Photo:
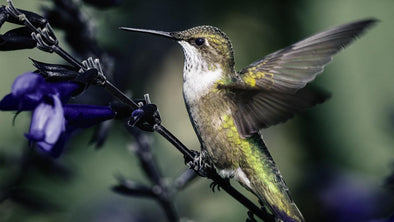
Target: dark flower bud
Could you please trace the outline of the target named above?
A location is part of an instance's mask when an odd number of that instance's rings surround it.
[[[18,50],[21,49],[30,49],[36,47],[36,42],[35,40],[31,38],[31,32],[28,28],[24,27],[19,28],[13,29],[7,32],[3,35],[0,35],[0,51]]]
[[[2,26],[7,19],[8,15],[5,10],[4,7],[4,6],[0,8],[0,27]]]
[[[77,77],[79,73],[77,69],[71,66],[66,65],[52,64],[36,61],[38,60],[31,59],[33,63],[33,64],[38,70],[43,77],[48,81],[64,81],[71,80]]]
[[[140,108],[133,111],[129,123],[130,126],[137,126],[141,129],[145,131],[153,132],[154,131],[153,126],[159,122],[160,122],[160,117],[158,113],[157,106],[154,104],[145,104]]]
[[[44,27],[47,22],[47,20],[43,17],[35,13],[29,11],[18,9],[17,10],[21,13],[23,13],[26,17],[34,26],[39,27]],[[24,22],[13,16],[8,16],[7,21],[11,23],[22,25],[24,25]],[[4,7],[3,5],[2,9]]]
[[[157,118],[158,118],[157,111],[157,106],[154,104],[147,104],[143,106],[142,109],[144,113],[144,120],[150,124],[156,124]]]
[[[77,78],[74,80],[80,83],[85,84],[87,86],[92,83],[94,84],[97,79],[99,74],[98,75],[98,70],[94,68],[90,69],[88,69],[88,70],[84,72],[79,74]]]
[[[106,8],[120,5],[121,1],[122,0],[82,0],[85,2],[95,7],[100,8]]]

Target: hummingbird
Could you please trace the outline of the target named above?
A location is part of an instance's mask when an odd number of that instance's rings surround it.
[[[170,32],[135,28],[119,27],[123,30],[153,34],[174,40],[182,46],[184,54],[183,85],[183,93],[186,106],[191,122],[201,144],[201,153],[203,158],[213,164],[218,173],[224,178],[233,178],[249,191],[256,195],[266,209],[274,215],[277,221],[290,221],[303,222],[304,218],[295,203],[283,178],[266,146],[260,133],[260,129],[284,122],[299,112],[322,102],[327,98],[327,94],[308,85],[324,68],[331,60],[333,55],[349,44],[369,27],[377,21],[373,19],[366,19],[331,28],[268,55],[254,62],[237,72],[235,67],[232,43],[227,35],[217,27],[207,25],[194,27],[183,31]]]

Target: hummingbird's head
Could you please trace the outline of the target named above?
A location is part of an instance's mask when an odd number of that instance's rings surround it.
[[[173,32],[173,35],[177,38],[179,43],[183,48],[186,60],[186,63],[198,64],[199,62],[195,60],[201,60],[207,64],[209,69],[214,69],[219,68],[226,69],[230,68],[231,69],[234,65],[233,51],[231,43],[227,35],[218,28],[211,26],[198,26],[183,31],[177,32]]]
[[[214,70],[218,68],[225,70],[233,71],[234,67],[234,61],[232,45],[227,35],[218,28],[212,26],[208,26],[198,26],[182,31],[168,32],[152,30],[140,29],[122,27],[119,29],[130,31],[147,33],[162,36],[177,41],[182,46],[185,57],[185,69],[197,69],[201,68],[205,69]]]

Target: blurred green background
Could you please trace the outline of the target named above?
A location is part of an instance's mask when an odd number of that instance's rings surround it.
[[[394,170],[394,73],[394,0],[344,0],[318,1],[307,0],[253,1],[166,1],[155,0],[151,1],[123,1],[120,7],[102,10],[80,5],[96,28],[96,36],[101,46],[117,56],[116,66],[122,75],[115,76],[115,83],[136,98],[141,98],[144,93],[150,93],[152,101],[158,105],[164,125],[189,147],[198,150],[199,146],[185,109],[182,96],[183,53],[180,46],[173,42],[155,37],[119,31],[116,27],[125,26],[171,31],[185,29],[193,26],[207,24],[221,28],[232,40],[237,70],[270,53],[327,28],[364,18],[377,18],[380,22],[349,47],[337,55],[313,84],[332,93],[332,98],[327,102],[299,115],[286,123],[261,131],[268,147],[284,177],[296,202],[307,221],[366,221],[389,216],[394,211],[393,192],[384,187],[384,180]],[[166,221],[165,214],[155,201],[134,197],[126,197],[113,193],[109,188],[117,183],[115,175],[121,174],[135,181],[147,182],[136,159],[128,148],[133,143],[120,122],[112,128],[104,147],[98,151],[88,144],[92,130],[86,130],[75,136],[68,144],[64,155],[56,161],[72,168],[71,178],[49,177],[32,167],[23,179],[25,186],[39,193],[56,204],[56,210],[48,212],[28,210],[13,202],[6,200],[0,203],[0,221],[27,221],[31,222],[62,221],[134,221],[135,215],[141,215],[143,221],[153,220]],[[179,215],[192,221],[245,221],[247,211],[224,192],[211,192],[208,179],[197,179],[185,189],[176,194],[175,201]],[[57,56],[43,53],[35,49],[12,52],[0,52],[1,79],[0,84],[0,96],[8,94],[15,76],[34,69],[28,57],[47,62],[61,62]],[[0,152],[18,158],[25,149],[26,141],[22,133],[29,131],[29,113],[20,114],[12,126],[13,113],[1,112],[0,117]],[[166,141],[158,135],[146,133],[152,137],[154,153],[169,184],[186,169],[182,156]],[[42,6],[51,7],[51,1],[14,0],[18,8],[39,12]],[[5,163],[0,165],[0,184],[18,171],[18,166]],[[352,217],[342,216],[348,207],[357,208],[358,203],[361,209],[351,209]],[[10,26],[4,25],[0,31],[4,33]],[[63,36],[60,30],[56,35]],[[243,192],[253,199],[251,194]]]

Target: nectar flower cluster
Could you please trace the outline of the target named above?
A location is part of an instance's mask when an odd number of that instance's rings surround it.
[[[80,85],[72,82],[48,82],[39,74],[29,72],[17,77],[12,86],[11,93],[5,96],[0,102],[0,110],[7,111],[33,111],[29,132],[25,134],[31,143],[36,145],[42,150],[55,157],[59,156],[63,149],[66,141],[74,130],[81,128],[86,128],[94,125],[106,120],[114,118],[115,114],[108,106],[80,105],[81,104],[67,104],[69,99],[80,91]]]

